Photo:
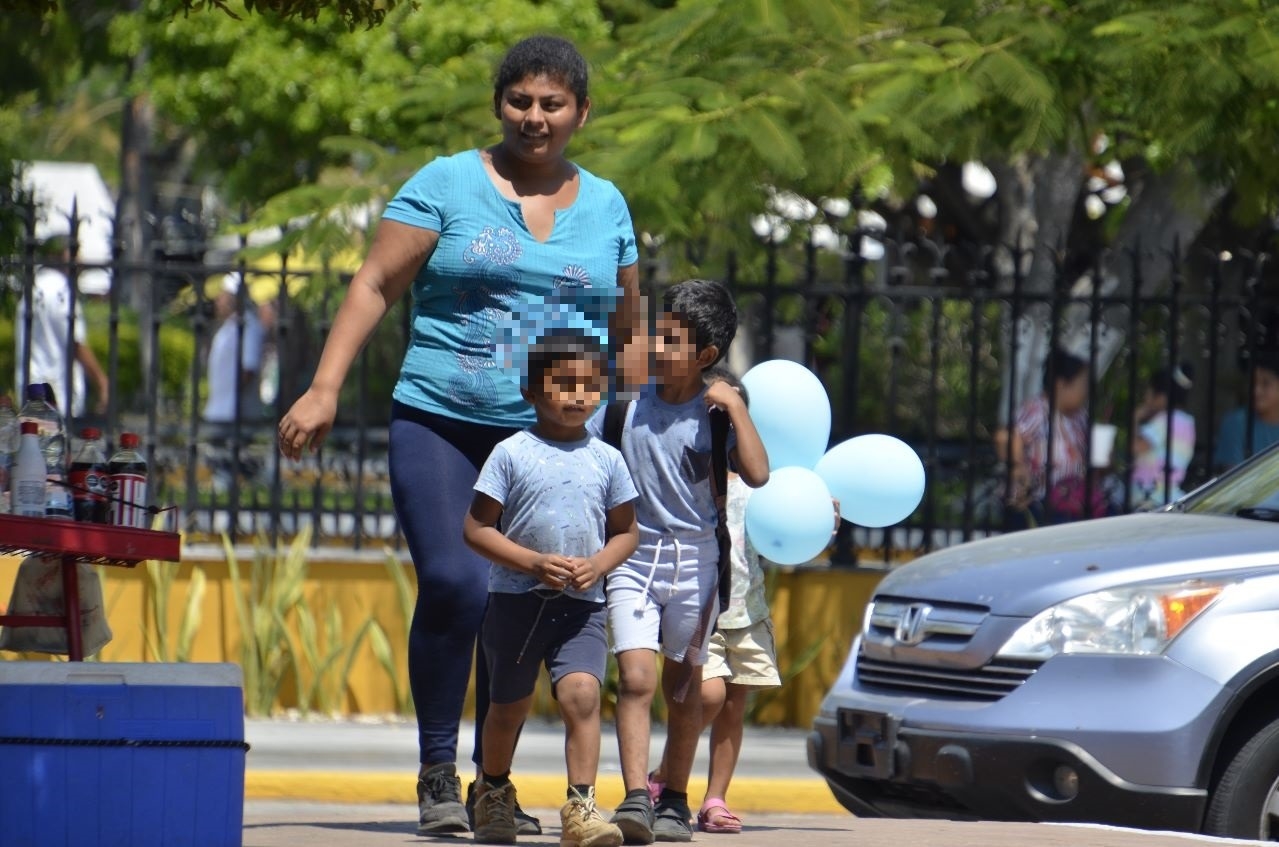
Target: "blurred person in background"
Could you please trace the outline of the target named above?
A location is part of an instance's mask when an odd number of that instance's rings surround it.
[[[108,275],[101,270],[87,270],[80,273],[77,280],[80,297],[76,301],[74,333],[69,335],[71,327],[72,289],[67,273],[71,257],[66,236],[56,236],[45,241],[40,252],[44,263],[37,266],[31,290],[31,335],[29,349],[29,382],[50,384],[58,407],[77,419],[84,415],[86,402],[86,372],[94,387],[93,413],[105,415],[110,396],[110,386],[105,372],[88,343],[83,308],[85,298],[106,296],[110,286]],[[28,381],[24,379],[24,359],[28,354],[26,333],[28,305],[25,299],[20,299],[15,317],[15,383],[19,405]],[[71,360],[71,385],[67,386],[68,356]]]

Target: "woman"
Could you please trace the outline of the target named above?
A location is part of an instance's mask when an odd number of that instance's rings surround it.
[[[1182,496],[1181,486],[1194,453],[1196,432],[1194,417],[1183,408],[1193,385],[1193,370],[1189,364],[1184,363],[1171,369],[1164,368],[1153,374],[1147,386],[1142,402],[1136,410],[1133,444],[1134,462],[1131,483],[1131,504],[1134,508],[1162,506]]]
[[[563,151],[589,114],[586,63],[571,43],[545,35],[520,42],[507,53],[495,77],[493,106],[503,134],[495,145],[433,160],[410,179],[388,206],[368,254],[339,309],[310,388],[280,421],[282,453],[296,459],[308,444],[315,450],[333,426],[339,389],[353,360],[387,310],[411,288],[414,302],[411,335],[394,396],[389,436],[390,477],[396,510],[417,573],[418,597],[410,632],[409,675],[420,727],[419,833],[431,834],[469,831],[455,766],[458,729],[487,593],[488,566],[463,544],[462,525],[477,475],[493,446],[534,420],[515,383],[499,377],[492,336],[498,319],[521,304],[567,288],[593,288],[606,299],[615,348],[629,342],[638,324],[638,256],[627,204],[614,186],[567,161]],[[487,672],[481,661],[477,669],[477,726],[482,726],[488,699]],[[525,818],[523,833],[539,833],[535,819]],[[620,305],[606,293],[620,288]],[[481,761],[477,733],[474,762]]]
[[[1014,487],[1009,496],[1010,515],[1008,528],[1012,529],[1085,517],[1084,497],[1087,471],[1086,455],[1088,434],[1087,411],[1088,391],[1087,362],[1060,349],[1051,353],[1045,364],[1042,393],[1026,401],[1019,409],[1010,439],[1007,431],[1001,431],[996,438],[998,455],[1009,459]],[[1105,513],[1101,486],[1098,482],[1094,487],[1090,517]],[[1049,461],[1050,439],[1052,454]]]

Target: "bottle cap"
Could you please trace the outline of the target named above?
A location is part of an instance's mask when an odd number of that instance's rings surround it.
[[[120,444],[122,448],[131,449],[138,447],[140,442],[138,434],[126,432],[121,434],[120,439]]]
[[[96,440],[102,437],[100,429],[93,427],[86,427],[81,430],[80,435],[82,439],[89,440]]]
[[[29,434],[38,435],[39,431],[39,424],[35,421],[22,421],[20,425],[20,433],[23,435]]]
[[[36,400],[43,401],[47,400],[47,389],[45,383],[31,383],[26,388],[26,397],[28,401],[34,401]]]

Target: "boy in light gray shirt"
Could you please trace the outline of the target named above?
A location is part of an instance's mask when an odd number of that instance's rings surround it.
[[[542,339],[529,354],[528,387],[522,392],[537,412],[537,424],[496,445],[476,480],[474,501],[463,525],[466,543],[491,562],[488,605],[481,631],[481,643],[489,669],[491,703],[483,726],[481,779],[477,782],[474,831],[476,843],[514,844],[516,792],[509,777],[519,730],[528,714],[540,664],[546,665],[565,724],[568,801],[561,811],[563,844],[621,845],[622,833],[596,810],[594,795],[600,748],[600,693],[607,660],[606,619],[603,577],[633,553],[638,542],[634,502],[639,497],[619,451],[588,434],[585,423],[600,401],[604,384],[604,355],[593,338],[565,331]]]

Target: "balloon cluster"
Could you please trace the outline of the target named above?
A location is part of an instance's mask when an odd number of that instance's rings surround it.
[[[760,555],[779,564],[798,564],[812,560],[828,546],[836,520],[834,501],[839,501],[839,516],[861,526],[881,527],[899,523],[913,512],[922,499],[925,482],[924,468],[917,454],[901,440],[878,433],[851,438],[827,450],[831,426],[830,402],[821,381],[807,368],[786,360],[769,360],[750,369],[742,379],[750,398],[750,413],[769,456],[770,481],[752,495],[746,506],[745,528]]]

